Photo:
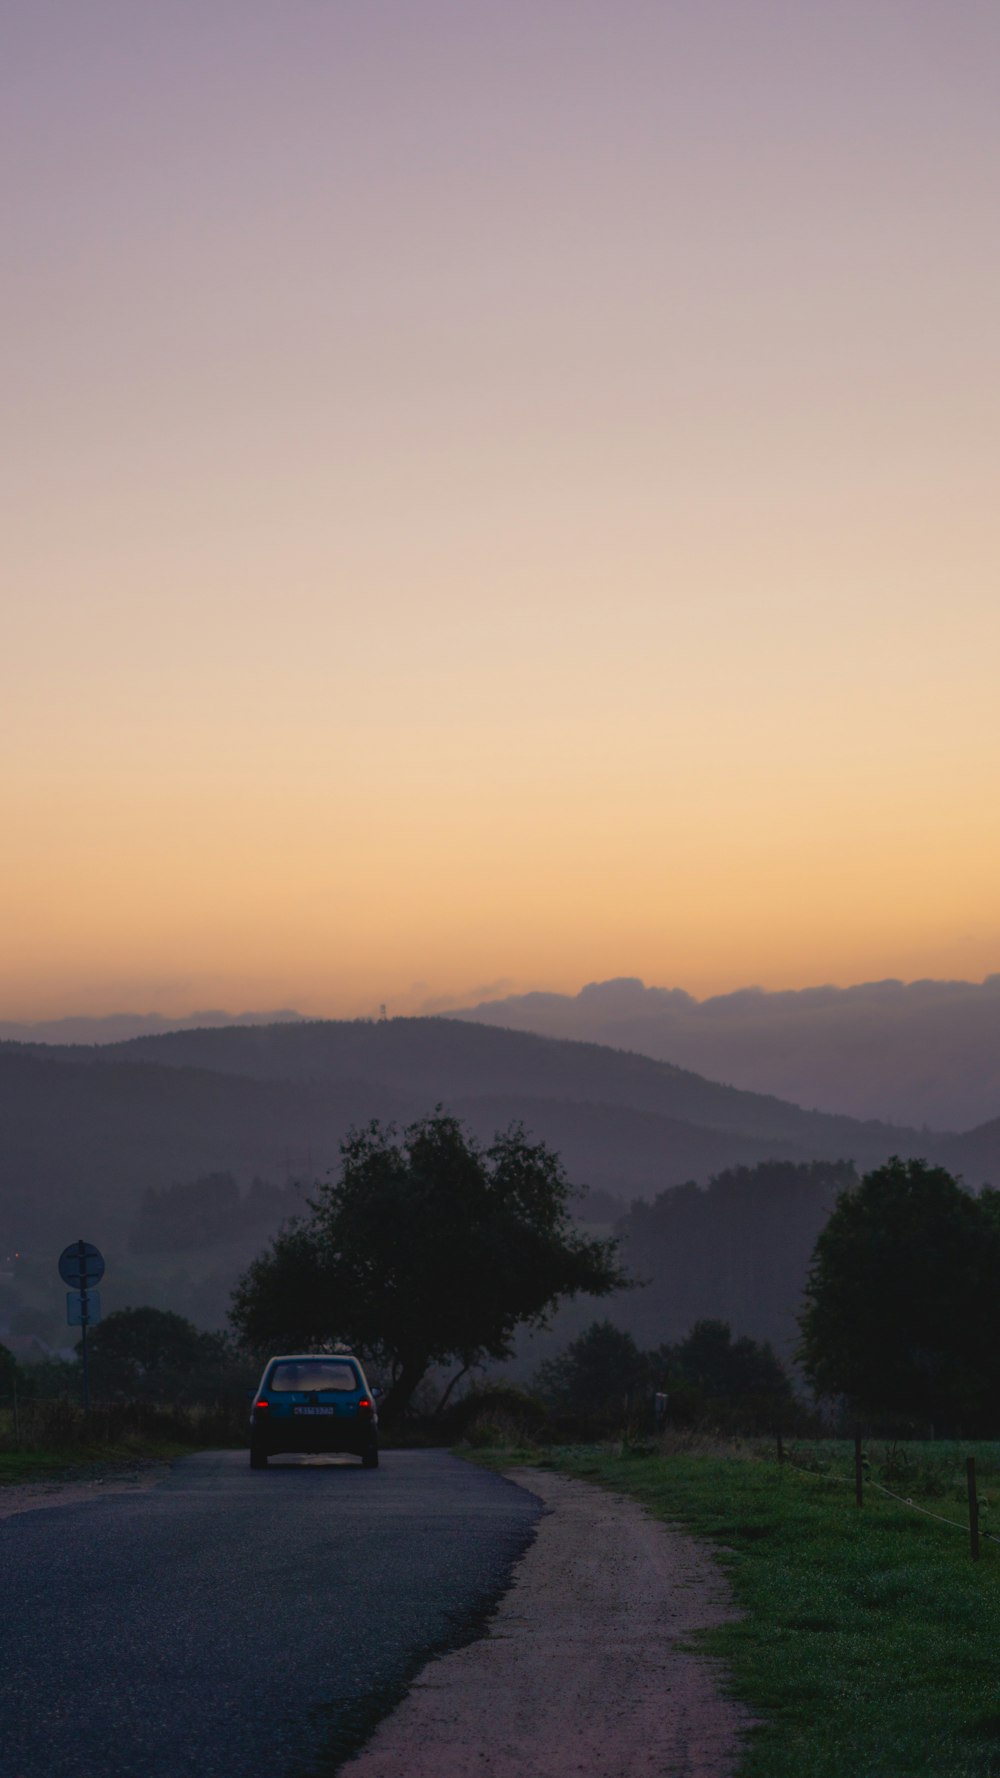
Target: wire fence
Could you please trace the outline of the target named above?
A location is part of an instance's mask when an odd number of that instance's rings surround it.
[[[872,1489],[910,1510],[956,1530],[969,1538],[971,1559],[978,1560],[982,1541],[1000,1545],[1000,1537],[985,1529],[982,1524],[983,1507],[978,1491],[975,1455],[965,1457],[967,1507],[968,1517],[963,1520],[955,1519],[921,1504],[911,1496],[901,1494],[865,1472],[867,1464],[860,1433],[854,1439],[854,1475],[850,1476],[819,1470],[797,1461],[792,1453],[786,1449],[780,1432],[776,1438],[778,1464],[820,1481],[833,1482],[854,1489],[856,1507],[863,1508],[865,1489]]]

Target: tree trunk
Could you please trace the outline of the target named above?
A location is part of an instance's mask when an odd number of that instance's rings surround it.
[[[472,1367],[471,1363],[463,1366],[455,1375],[448,1384],[434,1411],[433,1419],[438,1419],[442,1414],[451,1394],[456,1386]]]
[[[387,1427],[393,1426],[404,1414],[413,1394],[429,1368],[429,1360],[424,1357],[404,1360],[397,1375],[379,1404],[379,1420]]]

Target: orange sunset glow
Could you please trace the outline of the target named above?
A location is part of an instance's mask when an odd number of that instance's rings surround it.
[[[1000,841],[997,816],[1000,509],[995,492],[1000,246],[996,225],[998,13],[981,5],[651,5],[290,4],[93,4],[12,8],[2,73],[8,161],[5,582],[0,679],[3,736],[0,1014],[26,1019],[121,1008],[278,1007],[341,1015],[459,1003],[470,996],[629,974],[703,993],[899,975],[979,978],[1000,967]]]

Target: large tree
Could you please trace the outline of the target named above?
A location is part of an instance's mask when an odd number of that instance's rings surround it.
[[[18,1374],[18,1365],[13,1353],[5,1346],[0,1343],[0,1395],[13,1394],[17,1384]]]
[[[536,1373],[533,1387],[542,1399],[559,1409],[593,1418],[613,1418],[620,1422],[628,1399],[648,1387],[650,1367],[649,1356],[641,1352],[632,1336],[605,1319],[591,1324],[559,1355],[543,1362]]]
[[[431,1366],[458,1363],[463,1371],[486,1360],[510,1357],[516,1327],[544,1325],[558,1301],[583,1293],[601,1296],[625,1284],[614,1241],[587,1237],[574,1226],[569,1210],[570,1187],[558,1156],[543,1143],[531,1143],[519,1125],[513,1125],[484,1150],[453,1117],[439,1109],[401,1133],[375,1122],[344,1140],[339,1175],[319,1188],[308,1218],[292,1223],[251,1266],[235,1290],[231,1319],[241,1337],[251,1346],[290,1349],[342,1342],[386,1370],[390,1385],[382,1410],[388,1420],[403,1410]]]
[[[841,1196],[815,1247],[802,1314],[800,1355],[807,1375],[820,1395],[844,1395],[859,1411],[897,1413],[940,1430],[991,1430],[997,1425],[997,1388],[1000,1378],[1000,1220],[991,1204],[976,1199],[942,1168],[895,1157]]]
[[[131,1397],[167,1402],[204,1397],[206,1393],[223,1393],[219,1374],[226,1357],[226,1337],[201,1331],[179,1314],[149,1306],[113,1311],[89,1333],[89,1354],[93,1386],[98,1396]]]
[[[733,1338],[729,1324],[713,1318],[698,1320],[683,1341],[672,1347],[662,1348],[658,1356],[666,1374],[668,1389],[688,1386],[706,1416],[721,1408],[742,1413],[747,1426],[756,1422],[786,1424],[795,1402],[789,1378],[769,1343],[757,1341],[746,1335]]]

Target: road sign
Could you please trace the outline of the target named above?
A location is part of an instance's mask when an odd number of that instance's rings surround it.
[[[65,1283],[77,1290],[86,1290],[98,1284],[104,1275],[105,1261],[96,1245],[80,1240],[67,1246],[61,1255],[58,1264],[59,1273]]]
[[[90,1290],[84,1292],[75,1290],[66,1292],[67,1314],[67,1322],[69,1326],[91,1326],[101,1321],[101,1308],[100,1291]]]
[[[70,1326],[78,1325],[82,1328],[81,1347],[84,1411],[89,1424],[90,1396],[88,1348],[87,1334],[89,1326],[100,1319],[100,1299],[93,1287],[100,1283],[105,1271],[105,1261],[99,1250],[94,1244],[79,1240],[65,1248],[58,1261],[58,1270],[64,1282],[72,1287],[67,1293],[67,1321]]]

